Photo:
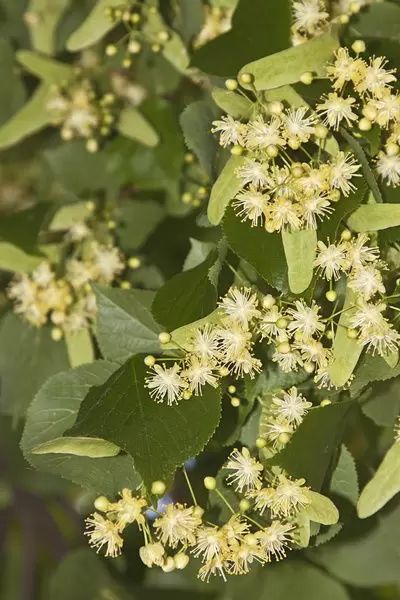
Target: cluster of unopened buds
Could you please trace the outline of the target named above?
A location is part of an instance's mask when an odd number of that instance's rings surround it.
[[[69,257],[65,260],[64,273],[61,277],[57,275],[58,265],[51,265],[49,261],[44,261],[37,266],[30,275],[24,273],[16,275],[8,287],[8,297],[14,301],[14,311],[30,324],[38,328],[49,322],[53,325],[52,336],[55,341],[61,339],[66,332],[74,332],[88,327],[93,321],[96,315],[96,300],[90,284],[94,282],[110,285],[115,282],[128,265],[136,269],[138,260],[135,256],[127,263],[120,251],[113,243],[111,237],[107,243],[101,243],[95,239],[94,233],[85,222],[76,222],[65,235],[66,252]]]
[[[99,140],[111,134],[115,120],[115,106],[116,98],[114,94],[110,93],[98,95],[90,80],[76,80],[73,84],[57,85],[53,86],[46,104],[46,109],[50,114],[53,124],[60,128],[60,134],[63,140],[80,139],[86,139],[86,147],[89,152],[96,152],[99,147]]]
[[[377,1],[375,0],[293,0],[292,5],[293,12],[292,41],[295,46],[303,43],[328,31],[331,25],[335,23],[342,24],[347,24],[352,16],[360,12],[362,8]]]
[[[185,155],[181,178],[181,199],[183,204],[197,208],[208,198],[209,192],[209,179],[205,172],[196,159],[195,155],[188,151]]]
[[[123,56],[121,60],[121,66],[127,69],[131,67],[133,63],[133,57],[140,54],[144,48],[149,48],[151,52],[157,54],[161,52],[164,45],[171,39],[171,33],[165,26],[163,19],[161,15],[155,6],[150,6],[143,2],[128,3],[130,4],[123,3],[118,7],[105,7],[105,16],[113,23],[120,23],[126,30],[126,34],[116,43],[108,44],[105,49],[106,56],[112,57],[119,54],[121,47]]]
[[[308,303],[303,299],[291,300],[283,297],[277,298],[269,294],[263,296],[251,288],[231,288],[227,295],[221,299],[218,310],[210,316],[210,322],[195,330],[186,347],[186,354],[181,358],[170,358],[174,364],[168,368],[165,358],[146,357],[145,362],[151,368],[146,379],[146,386],[150,391],[150,395],[158,402],[168,401],[169,406],[193,395],[200,395],[205,384],[217,387],[221,378],[232,376],[238,379],[247,376],[253,377],[262,370],[262,362],[255,356],[254,347],[256,342],[264,341],[273,349],[271,358],[283,372],[295,372],[301,369],[314,376],[315,383],[321,387],[333,387],[328,370],[332,362],[332,346],[339,328],[344,325],[338,320],[343,313],[347,314],[347,334],[349,338],[357,339],[360,345],[373,354],[377,353],[384,357],[397,350],[400,344],[400,335],[394,325],[393,311],[399,311],[395,305],[397,296],[391,296],[393,304],[387,304],[385,298],[386,290],[381,276],[385,265],[379,257],[379,248],[369,246],[368,236],[362,233],[353,238],[348,230],[344,230],[342,239],[336,245],[320,241],[314,265],[319,276],[329,281],[329,289],[324,297],[334,308],[324,317],[325,303],[318,304],[314,299]],[[332,284],[342,276],[346,279],[347,285],[352,294],[352,300],[348,306],[338,311],[339,297]],[[174,342],[172,334],[162,333],[159,338],[162,343]]]
[[[245,447],[232,451],[223,469],[229,472],[225,483],[235,488],[238,507],[234,508],[224,495],[214,477],[206,477],[203,482],[205,486],[231,514],[224,524],[218,525],[206,520],[204,508],[198,505],[186,471],[184,472],[193,500],[193,505],[159,501],[156,510],[144,495],[134,495],[129,489],[123,489],[120,500],[112,502],[102,495],[95,502],[96,512],[86,520],[89,543],[98,551],[104,547],[106,556],[116,557],[121,553],[123,545],[123,532],[129,524],[136,523],[145,541],[139,552],[140,558],[147,567],[160,567],[167,572],[177,569],[184,569],[190,561],[190,556],[201,559],[202,565],[197,573],[200,579],[208,581],[211,575],[219,575],[225,580],[227,575],[246,575],[255,563],[263,565],[285,558],[288,550],[299,545],[302,514],[307,515],[307,507],[313,503],[313,492],[306,486],[304,479],[291,479],[274,466],[270,472]],[[165,493],[165,484],[159,480],[152,484],[151,493],[161,496]]]

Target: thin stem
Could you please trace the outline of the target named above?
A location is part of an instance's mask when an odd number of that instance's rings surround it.
[[[194,491],[189,478],[185,467],[183,465],[183,471],[185,479],[191,495],[193,501],[195,506],[197,506],[198,505],[196,497],[194,493]]]
[[[235,512],[231,505],[221,492],[217,489],[214,490],[214,491],[226,505],[228,508],[232,513],[232,514],[236,514],[236,510]]]
[[[231,266],[229,262],[225,261],[225,262],[228,267],[234,274],[239,280],[243,285],[248,285],[249,282],[243,279],[243,278],[235,268]]]
[[[256,520],[249,516],[245,514],[243,516],[255,525],[261,529],[264,527],[256,521]]]

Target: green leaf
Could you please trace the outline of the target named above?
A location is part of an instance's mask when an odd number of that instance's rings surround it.
[[[109,360],[123,362],[131,355],[143,352],[156,353],[160,350],[158,335],[160,328],[154,320],[151,313],[150,308],[154,295],[152,292],[141,290],[125,290],[95,285],[94,289],[96,294],[98,310],[96,336],[103,356]]]
[[[339,582],[332,578],[325,572],[302,560],[285,560],[265,567],[253,567],[251,572],[245,577],[230,578],[226,585],[231,600],[242,600],[247,597],[255,600],[351,600],[344,586]]]
[[[27,418],[21,442],[21,447],[25,457],[31,465],[40,470],[60,476],[98,494],[115,495],[124,487],[134,489],[141,480],[135,470],[131,456],[121,455],[105,458],[92,458],[67,454],[60,455],[52,454],[41,455],[33,454],[32,450],[40,445],[61,437],[67,429],[73,425],[82,401],[92,386],[102,385],[116,369],[116,364],[104,361],[97,361],[89,365],[85,365],[53,376],[46,382],[35,397],[27,412]]]
[[[241,156],[231,156],[226,163],[213,186],[210,197],[207,212],[210,223],[217,226],[221,221],[224,215],[226,209],[230,202],[241,188],[242,186],[241,180],[236,175],[236,170],[245,163],[245,158]]]
[[[16,57],[19,63],[28,71],[46,83],[55,84],[61,84],[70,80],[74,75],[74,68],[67,64],[63,63],[29,50],[20,50],[16,53]]]
[[[49,225],[49,229],[52,231],[64,231],[69,229],[75,224],[84,220],[88,217],[90,213],[87,207],[87,202],[77,202],[75,203],[61,206],[54,215]]]
[[[44,203],[39,203],[32,207],[22,211],[3,216],[0,220],[0,239],[16,246],[28,254],[35,254],[38,250],[38,240],[40,232],[43,226],[44,221],[49,209],[49,205]]]
[[[133,599],[132,595],[125,595],[119,587],[113,581],[109,573],[105,562],[92,550],[88,548],[80,548],[69,553],[52,569],[49,584],[48,600],[71,600],[72,597],[75,600],[124,600]]]
[[[215,103],[226,113],[237,119],[248,119],[252,112],[254,105],[252,101],[246,97],[240,94],[220,88],[212,88],[212,97]]]
[[[265,57],[245,65],[240,71],[239,76],[244,73],[250,73],[253,77],[253,83],[256,90],[268,90],[286,85],[290,85],[300,81],[301,75],[306,72],[310,72],[323,77],[326,75],[325,67],[328,62],[339,45],[338,41],[329,34],[324,34],[302,44]]]
[[[300,294],[308,288],[312,280],[313,276],[314,260],[315,260],[317,245],[317,232],[313,229],[308,229],[292,232],[282,231],[282,238],[288,269],[288,278],[290,290],[295,294]]]
[[[384,514],[375,525],[361,535],[344,537],[340,535],[332,542],[307,553],[310,559],[320,565],[335,577],[346,583],[357,587],[368,588],[398,582],[399,570],[398,542],[400,534],[400,507],[399,505],[391,511]]]
[[[118,129],[121,134],[129,138],[137,141],[149,147],[155,147],[158,143],[159,137],[156,131],[153,127],[141,113],[136,109],[131,107],[121,110],[120,117],[117,126]]]
[[[347,224],[353,231],[358,232],[377,231],[400,225],[400,205],[396,204],[367,204],[361,206],[354,211],[347,220]]]
[[[165,208],[160,204],[154,201],[147,199],[143,200],[130,198],[126,201],[120,200],[118,204],[118,237],[121,244],[125,251],[130,252],[135,251],[143,245],[162,220],[165,214]]]
[[[287,271],[286,260],[281,235],[277,233],[267,233],[263,228],[251,227],[248,222],[243,222],[236,216],[232,206],[226,211],[223,227],[230,247],[238,256],[245,260],[256,269],[259,275],[265,279],[270,285],[281,291],[287,291]]]
[[[357,159],[358,159],[361,165],[364,177],[372,193],[374,198],[377,203],[382,203],[383,201],[382,195],[374,174],[371,168],[367,157],[362,147],[359,143],[345,128],[341,127],[340,132],[349,145]]]
[[[100,437],[113,442],[133,457],[136,467],[144,479],[146,486],[150,486],[154,480],[169,480],[175,469],[191,457],[196,456],[204,447],[216,429],[220,418],[220,399],[219,392],[212,388],[206,389],[201,397],[197,396],[173,406],[156,403],[149,395],[148,389],[144,387],[146,371],[142,355],[130,359],[102,385],[90,390],[81,406],[76,423],[67,435],[90,436]]]
[[[356,309],[355,304],[356,297],[353,291],[349,288],[347,288],[343,310],[339,320],[332,348],[332,358],[328,368],[328,373],[333,384],[338,387],[345,385],[351,376],[357,364],[363,349],[361,343],[356,339],[349,338],[347,334],[351,319]]]
[[[19,142],[30,135],[40,130],[50,124],[51,120],[49,113],[46,109],[46,105],[49,95],[49,87],[45,84],[41,84],[37,89],[28,102],[14,115],[4,124],[0,128],[0,149],[8,148]]]
[[[290,441],[285,448],[271,459],[271,464],[280,466],[292,476],[306,479],[306,483],[314,490],[320,490],[334,454],[341,440],[349,413],[355,404],[351,400],[323,407],[313,408],[293,435]]]
[[[43,257],[30,255],[26,253],[20,248],[9,243],[0,241],[0,269],[2,270],[20,273],[29,273],[43,261]]]
[[[387,452],[382,462],[379,466],[375,474],[362,491],[357,506],[358,516],[363,519],[369,517],[374,514],[389,502],[400,490],[400,443],[396,442]]]
[[[386,40],[400,41],[400,7],[392,2],[376,3],[368,6],[368,10],[361,12],[352,23],[349,29],[353,33],[358,37],[370,39],[383,38]]]
[[[67,332],[65,335],[65,339],[70,363],[71,367],[76,367],[82,364],[94,362],[94,350],[91,335],[89,329],[81,329],[76,332],[71,333]]]
[[[355,372],[355,378],[350,388],[350,392],[353,397],[358,396],[361,390],[370,383],[374,381],[385,381],[389,379],[392,379],[400,375],[400,365],[397,365],[394,369],[389,366],[384,359],[379,356],[373,356],[369,354],[365,354],[362,358]]]
[[[211,132],[212,121],[217,117],[217,112],[214,106],[213,107],[209,101],[201,100],[187,106],[180,116],[180,124],[182,128],[187,147],[195,153],[201,165],[210,177],[212,177],[215,169],[217,146],[216,140]]]
[[[2,85],[2,92],[0,96],[0,125],[7,121],[24,103],[26,98],[25,88],[22,81],[20,74],[15,67],[14,56],[15,51],[12,45],[7,39],[0,37],[0,74],[2,81],[6,81],[7,85]]]
[[[32,47],[36,50],[45,54],[53,55],[55,51],[57,27],[62,16],[69,4],[69,0],[52,0],[49,4],[49,0],[30,0],[27,11],[34,14],[38,17],[34,24],[30,25],[29,29]]]
[[[197,266],[206,260],[211,251],[215,248],[215,244],[211,242],[204,242],[197,240],[193,238],[188,238],[191,246],[190,250],[185,259],[183,270],[188,270]]]
[[[114,456],[118,455],[120,451],[119,447],[112,443],[99,438],[59,437],[39,445],[31,450],[32,454],[40,455],[47,454],[69,454],[77,456],[93,458],[101,458]]]
[[[337,523],[339,518],[339,513],[333,502],[327,497],[311,490],[306,490],[305,494],[310,503],[305,507],[304,512],[311,521],[325,525],[333,525]]]
[[[165,59],[169,61],[179,72],[184,74],[189,64],[189,56],[185,45],[180,37],[173,29],[169,29],[158,10],[153,12],[148,12],[143,27],[143,32],[152,39],[157,38],[157,34],[161,31],[168,31],[169,39],[161,45],[161,52]]]
[[[34,395],[46,379],[55,373],[67,368],[69,364],[65,345],[63,341],[55,342],[51,339],[49,327],[36,328],[29,325],[10,311],[2,320],[0,327],[0,367],[1,385],[0,408],[3,413],[10,414],[17,418],[22,416]]]
[[[115,27],[117,23],[108,18],[105,13],[107,8],[119,7],[121,4],[121,0],[97,0],[92,10],[83,22],[71,35],[68,39],[66,45],[68,50],[72,52],[79,51],[92,45],[100,40],[111,30]]]
[[[379,427],[389,427],[393,428],[396,420],[400,412],[400,379],[397,377],[387,381],[373,383],[369,392],[367,400],[362,405],[362,410],[364,414],[375,422]]]
[[[230,31],[219,36],[196,51],[191,64],[207,73],[222,76],[235,76],[243,64],[284,49],[290,45],[290,28],[291,20],[289,0],[280,0],[279,4],[274,0],[254,0],[250,3],[246,0],[240,0],[232,19],[232,27]]]
[[[352,504],[356,504],[358,499],[359,493],[358,477],[354,459],[351,454],[344,445],[342,445],[338,462],[332,477],[330,487],[330,491],[332,494],[336,494],[349,500]]]
[[[171,341],[167,344],[163,345],[163,350],[175,350],[179,348],[183,348],[189,351],[190,349],[190,341],[197,330],[206,324],[218,325],[221,321],[223,314],[221,310],[218,308],[203,318],[195,321],[187,325],[178,328],[170,332],[171,336]]]
[[[157,292],[152,305],[152,311],[155,318],[168,332],[204,317],[215,309],[217,297],[216,290],[209,279],[209,272],[216,260],[216,252],[211,252],[207,259],[198,266],[178,274],[171,279]]]

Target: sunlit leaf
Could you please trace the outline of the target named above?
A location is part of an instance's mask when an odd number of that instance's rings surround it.
[[[36,21],[29,26],[32,47],[37,51],[52,55],[55,51],[57,27],[62,16],[65,10],[69,4],[69,0],[53,0],[50,2],[47,0],[30,0],[27,9],[30,13],[36,16]]]
[[[227,206],[242,186],[241,180],[236,176],[236,170],[245,163],[245,158],[241,156],[231,156],[228,160],[212,188],[207,211],[208,217],[213,226],[219,224],[222,219]]]
[[[16,57],[18,61],[25,69],[45,82],[53,84],[60,84],[68,82],[74,75],[74,70],[72,66],[55,60],[32,51],[26,50],[21,50],[16,53]]]
[[[121,111],[117,126],[118,129],[121,134],[129,138],[140,142],[149,147],[153,147],[157,145],[159,137],[156,131],[146,118],[135,108],[127,108]]]
[[[328,497],[311,490],[305,490],[305,494],[309,502],[309,504],[305,507],[304,512],[311,521],[325,525],[332,525],[337,523],[339,518],[339,513],[335,505]]]
[[[118,455],[120,451],[119,447],[112,443],[99,438],[60,437],[39,445],[32,449],[32,454],[40,455],[47,454],[68,454],[85,457],[94,458],[101,458],[114,456]]]
[[[367,204],[359,207],[348,217],[347,222],[349,228],[356,232],[360,232],[377,231],[400,225],[400,205],[396,204]]]
[[[362,491],[357,506],[357,511],[360,518],[366,518],[372,515],[386,505],[388,501],[400,491],[400,443],[396,442],[387,452],[382,462],[379,466],[375,474]]]
[[[299,294],[305,291],[311,283],[313,276],[314,260],[315,260],[317,245],[317,234],[315,229],[308,229],[292,232],[282,231],[282,238],[288,270],[288,275],[289,287],[294,294]]]
[[[93,45],[118,24],[114,22],[106,15],[106,9],[121,6],[121,0],[97,0],[91,12],[79,27],[72,33],[67,42],[67,49],[72,52],[78,51]]]

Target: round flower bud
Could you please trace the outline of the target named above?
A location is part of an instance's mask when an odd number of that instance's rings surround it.
[[[107,223],[107,225],[108,229],[112,230],[116,228],[116,223],[115,221],[110,219]]]
[[[214,477],[208,476],[204,478],[204,486],[206,489],[211,491],[216,489],[216,480]]]
[[[244,498],[240,501],[239,506],[240,511],[244,513],[244,512],[248,511],[250,507],[250,502],[246,499]]]
[[[200,198],[204,198],[208,195],[208,191],[206,187],[202,186],[200,186],[197,191],[197,196]]]
[[[358,125],[361,132],[362,131],[370,131],[372,127],[372,124],[370,120],[364,117],[359,121]]]
[[[231,405],[236,408],[240,406],[241,403],[239,398],[235,397],[231,398]]]
[[[269,110],[271,114],[278,115],[282,113],[284,109],[282,102],[278,101],[272,101],[268,106]]]
[[[325,407],[331,404],[331,400],[327,398],[323,399],[320,403],[320,406],[323,407]]]
[[[330,195],[330,198],[332,202],[338,202],[341,198],[341,194],[339,190],[333,190]]]
[[[63,332],[61,328],[57,327],[53,327],[51,331],[51,337],[53,341],[59,341],[61,340],[63,336]]]
[[[200,519],[202,518],[204,514],[204,510],[201,506],[197,505],[194,507],[193,514],[193,515]]]
[[[219,369],[219,373],[221,377],[225,377],[229,375],[229,369],[226,367],[222,367]]]
[[[279,153],[279,150],[277,146],[273,145],[269,145],[266,149],[266,154],[267,152],[268,157],[273,158],[277,157]]]
[[[68,128],[62,128],[60,132],[61,138],[66,141],[67,141],[71,140],[73,136],[73,131]]]
[[[272,295],[268,294],[269,295],[264,296],[262,303],[264,308],[267,309],[273,308],[272,307],[275,303],[276,305],[276,301],[275,299]]]
[[[366,51],[366,45],[364,41],[359,39],[357,41],[356,39],[352,45],[352,47],[353,51],[358,54]]]
[[[292,166],[292,174],[295,179],[302,177],[304,173],[304,170],[302,166],[298,164]]]
[[[158,337],[161,344],[166,344],[170,342],[171,341],[171,337],[170,333],[166,332],[161,332]]]
[[[169,31],[163,30],[159,32],[158,32],[157,36],[160,41],[164,43],[168,41],[170,37],[170,36],[168,32]]]
[[[98,150],[98,143],[96,139],[90,138],[86,143],[86,148],[89,153],[96,153]]]
[[[369,104],[365,106],[362,110],[362,114],[370,121],[374,121],[376,119],[377,115],[377,111],[375,107]]]
[[[285,445],[289,442],[290,438],[290,435],[286,432],[282,432],[278,437],[278,442],[283,445]]]
[[[358,333],[356,329],[350,328],[348,328],[347,331],[347,337],[350,339],[356,339],[358,337]]]
[[[230,385],[228,388],[228,392],[232,394],[234,394],[236,391],[236,387],[234,385]]]
[[[144,364],[149,367],[153,367],[156,362],[156,361],[155,357],[151,355],[147,355],[144,359]]]
[[[337,294],[335,290],[328,290],[325,295],[327,300],[330,302],[335,302],[337,298]]]
[[[187,152],[184,157],[184,161],[186,164],[190,164],[194,162],[195,158],[194,154],[190,152]]]
[[[151,489],[151,493],[158,496],[162,496],[165,493],[166,489],[166,485],[163,481],[159,480],[152,482]]]
[[[94,201],[87,201],[85,205],[85,208],[90,212],[94,212],[95,208],[96,210],[96,205]]]
[[[182,194],[181,199],[184,204],[190,204],[193,200],[193,196],[190,192],[186,192]]]
[[[225,82],[225,87],[230,91],[235,91],[238,87],[238,83],[236,79],[227,79]]]
[[[110,57],[114,56],[117,52],[117,46],[113,44],[110,44],[106,46],[105,51],[106,55]]]
[[[276,348],[277,352],[284,354],[286,354],[290,352],[291,350],[290,345],[289,343],[285,341],[278,344],[278,345]]]
[[[322,124],[317,124],[314,130],[314,134],[317,139],[325,139],[328,135],[329,132],[327,128]]]
[[[360,3],[358,2],[352,2],[350,5],[350,10],[352,14],[356,14],[360,11],[361,7]]]
[[[310,374],[314,372],[315,368],[313,363],[306,363],[304,366],[304,370],[308,373]]]
[[[138,13],[136,12],[132,14],[130,19],[132,24],[138,24],[141,20],[141,15]]]
[[[385,150],[387,155],[393,157],[391,156],[395,156],[399,153],[399,149],[400,150],[398,145],[394,143],[388,143],[386,146]]]
[[[250,84],[253,80],[253,75],[249,73],[245,72],[240,75],[239,78],[242,84]]]
[[[121,280],[120,287],[122,289],[127,290],[132,288],[132,284],[128,281],[127,280],[123,280],[122,282]]]
[[[140,267],[141,266],[141,262],[140,258],[136,257],[131,257],[130,259],[129,257],[128,264],[129,268],[134,269],[136,269]]]
[[[164,572],[168,573],[173,571],[174,569],[175,571],[175,563],[173,558],[171,557],[167,557],[161,567]]]
[[[151,51],[156,54],[160,52],[161,50],[161,45],[156,43],[155,43],[151,45]]]
[[[237,156],[239,156],[243,154],[243,147],[239,145],[234,145],[231,149],[230,151],[232,155]]]
[[[265,439],[260,437],[259,436],[256,440],[256,447],[260,449],[262,449],[266,447],[267,443]]]
[[[123,68],[127,69],[131,67],[132,63],[132,61],[129,57],[123,59],[122,64]]]
[[[333,340],[334,336],[334,334],[332,330],[328,330],[325,335],[328,340]]]
[[[286,329],[288,325],[288,320],[282,317],[278,319],[276,323],[277,327],[281,329]]]
[[[301,84],[302,83],[306,85],[310,85],[313,81],[313,76],[311,72],[304,72],[300,77]]]
[[[250,546],[257,546],[258,542],[258,540],[256,536],[252,533],[248,534],[247,534],[244,539],[245,543],[249,545]]]
[[[348,15],[343,14],[339,16],[339,22],[342,24],[348,24],[350,19]]]
[[[104,496],[100,496],[95,499],[94,504],[95,509],[101,512],[105,512],[108,510],[110,503],[108,499],[103,495]]]
[[[299,149],[301,145],[299,140],[296,138],[289,138],[288,141],[288,145],[294,150],[295,150]]]
[[[128,52],[132,54],[137,54],[141,52],[142,47],[141,43],[137,40],[134,39],[130,41],[128,45]]]
[[[182,397],[184,400],[188,400],[192,397],[192,393],[188,390],[185,390],[182,395]]]
[[[344,229],[341,233],[341,239],[344,241],[348,241],[351,239],[352,235],[351,231],[347,229]]]
[[[179,570],[183,570],[188,564],[189,562],[189,557],[186,553],[180,552],[173,557],[175,568]]]

